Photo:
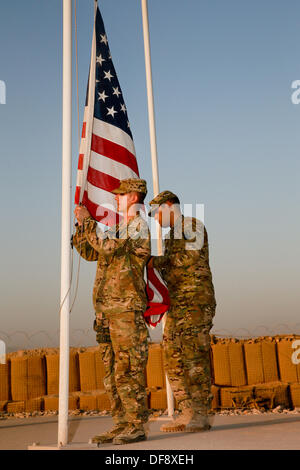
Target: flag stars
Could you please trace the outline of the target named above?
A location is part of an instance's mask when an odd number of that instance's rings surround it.
[[[100,34],[101,38],[100,42],[105,44],[106,46],[108,43],[108,42],[106,34],[102,35],[101,36]]]
[[[107,80],[111,81],[111,78],[115,77],[111,74],[110,70],[107,72],[104,71],[104,79],[109,79]]]
[[[94,59],[96,63],[95,78],[96,83],[95,90],[95,118],[101,119],[112,125],[116,125],[131,136],[130,124],[128,120],[127,110],[121,88],[116,75],[112,61],[112,57],[106,33],[103,29],[96,29],[96,48],[97,52]]]
[[[101,53],[96,59],[96,63],[97,63],[101,64],[99,65],[102,66],[102,62],[106,61],[105,60],[104,58],[103,60]]]
[[[113,91],[114,89],[113,94],[114,95],[116,95],[119,99],[119,95],[121,95],[121,92],[120,92],[118,87],[114,88],[113,86]]]
[[[107,107],[108,112],[107,115],[107,116],[110,115],[114,118],[114,114],[115,114],[118,112],[114,110],[114,106],[113,106],[110,108]]]
[[[99,98],[98,96],[98,100],[102,100],[104,103],[107,97],[108,99],[108,95],[105,94],[105,91],[104,91],[101,93],[98,92]]]

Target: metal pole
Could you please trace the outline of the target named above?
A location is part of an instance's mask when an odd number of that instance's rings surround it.
[[[65,446],[68,442],[68,406],[69,384],[69,323],[70,301],[70,263],[71,213],[71,188],[72,134],[72,28],[72,0],[63,0],[63,88],[62,133],[62,202],[61,225],[61,299],[60,322],[60,350],[59,373],[59,405],[58,428],[58,447]]]
[[[155,119],[154,104],[152,78],[151,57],[150,43],[149,26],[147,0],[141,0],[142,4],[143,32],[144,40],[145,62],[146,76],[147,88],[148,110],[151,152],[152,166],[153,183],[154,197],[159,193],[159,185],[158,162],[157,153],[156,132]],[[168,409],[168,415],[173,417],[174,411],[174,400],[168,377],[166,376],[167,397]],[[158,256],[162,255],[162,235],[161,228],[158,224],[157,232],[158,238],[157,242],[158,252]],[[165,323],[165,317],[163,320],[163,330]]]
[[[153,92],[152,77],[151,58],[150,43],[149,30],[148,13],[147,0],[142,0],[143,31],[144,37],[145,64],[146,74],[147,89],[148,107],[149,125],[150,135],[150,142],[152,162],[153,186],[155,197],[159,192],[159,186],[158,163],[157,155],[156,132],[155,120]]]

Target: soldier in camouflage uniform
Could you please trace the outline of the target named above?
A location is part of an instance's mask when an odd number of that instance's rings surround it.
[[[178,406],[182,414],[174,421],[161,427],[161,431],[172,432],[188,431],[193,432],[207,430],[211,428],[211,403],[213,397],[211,393],[210,348],[210,332],[215,311],[216,304],[211,272],[209,264],[209,256],[207,232],[203,224],[197,219],[183,216],[181,212],[178,197],[169,191],[163,191],[150,202],[151,207],[149,215],[154,216],[162,227],[172,227],[165,239],[165,250],[163,256],[151,258],[148,266],[156,268],[160,271],[168,287],[170,298],[170,308],[167,315],[163,338],[164,363],[171,387]]]
[[[146,440],[144,425],[148,419],[148,413],[145,377],[145,371],[148,355],[148,331],[143,316],[147,303],[144,276],[144,268],[150,257],[150,233],[146,222],[137,210],[147,193],[146,181],[138,179],[121,180],[119,187],[114,191],[118,206],[118,211],[123,212],[124,220],[104,233],[84,206],[76,206],[75,212],[79,225],[73,239],[73,244],[81,256],[88,261],[97,261],[97,268],[93,294],[93,301],[96,315],[94,327],[104,363],[105,369],[104,385],[110,399],[112,414],[115,424],[112,431],[93,437],[91,442],[98,443],[112,442],[117,444]]]

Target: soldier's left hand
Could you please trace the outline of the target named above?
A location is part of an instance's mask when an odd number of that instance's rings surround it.
[[[74,210],[74,214],[78,221],[78,224],[81,225],[82,225],[83,221],[85,218],[90,216],[90,214],[88,210],[83,206],[78,206],[80,205],[76,206]]]

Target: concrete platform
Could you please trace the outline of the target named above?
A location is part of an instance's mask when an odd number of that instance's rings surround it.
[[[76,450],[80,449],[89,450],[168,450],[172,449],[181,450],[291,450],[300,450],[300,414],[270,413],[254,415],[216,415],[212,431],[201,433],[179,433],[173,434],[160,432],[161,419],[149,423],[148,441],[122,446],[115,446],[111,444],[102,445],[99,449],[88,444],[89,438],[94,435],[108,430],[112,425],[112,420],[110,416],[69,416],[69,444],[65,450]],[[55,447],[57,440],[57,415],[21,419],[15,418],[0,420],[0,450],[25,450],[35,442],[40,444],[35,448],[49,447]]]

